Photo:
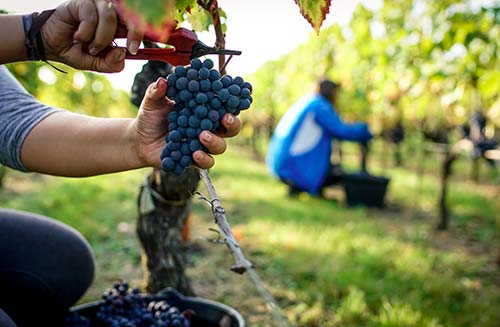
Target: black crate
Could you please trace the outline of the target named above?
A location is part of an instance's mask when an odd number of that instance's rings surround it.
[[[356,206],[360,205],[370,207],[376,207],[380,208],[384,207],[385,196],[387,191],[387,187],[390,180],[386,177],[374,176],[364,172],[359,173],[343,174],[342,181],[344,188],[347,206]]]
[[[191,310],[194,312],[190,319],[191,323],[191,327],[246,327],[245,321],[238,311],[231,307],[221,303],[197,297],[190,297],[184,296],[172,288],[168,288],[154,295],[145,295],[148,299],[158,301],[165,300],[171,305],[177,307],[181,312],[185,310]],[[95,316],[99,306],[104,301],[96,301],[72,307],[71,311],[76,312],[88,318],[94,326],[96,320]]]

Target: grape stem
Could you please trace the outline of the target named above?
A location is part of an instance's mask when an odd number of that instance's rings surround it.
[[[197,3],[203,8],[209,12],[212,18],[214,29],[216,36],[215,47],[219,49],[225,49],[225,36],[223,31],[220,17],[218,4],[217,0],[207,0],[209,1],[202,0],[198,0]],[[225,75],[225,55],[221,54],[219,56],[219,70],[221,75]]]
[[[246,259],[238,243],[233,234],[225,215],[225,211],[217,194],[214,186],[208,174],[208,171],[204,169],[198,169],[200,176],[204,183],[210,198],[209,199],[214,217],[219,230],[223,235],[225,244],[227,245],[236,263],[231,268],[232,271],[237,273],[242,274],[250,268],[253,268],[252,262]]]

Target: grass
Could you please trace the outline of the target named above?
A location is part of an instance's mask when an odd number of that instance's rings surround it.
[[[216,166],[210,173],[234,231],[247,255],[292,322],[298,326],[497,326],[500,319],[500,284],[497,267],[493,263],[499,244],[498,226],[499,212],[497,197],[498,187],[490,183],[475,184],[461,177],[453,178],[449,200],[453,211],[450,231],[438,232],[433,228],[437,223],[435,207],[438,181],[432,167],[419,181],[418,175],[407,169],[401,168],[385,172],[392,177],[388,197],[389,207],[384,210],[344,207],[338,191],[339,201],[311,197],[287,198],[285,187],[270,177],[263,163],[253,160],[245,150],[233,145],[225,155],[218,158]],[[8,172],[5,189],[0,193],[0,206],[33,211],[57,218],[77,228],[88,238],[95,251],[98,268],[96,281],[82,301],[94,300],[116,278],[126,278],[134,284],[141,283],[140,252],[134,233],[134,222],[137,215],[136,202],[138,187],[148,170],[137,171],[83,179],[52,178]],[[188,273],[199,296],[226,303],[241,311],[250,326],[273,326],[272,319],[248,278],[229,272],[232,261],[226,247],[200,241],[197,237],[214,237],[208,228],[214,226],[210,211],[202,201],[194,201],[193,241],[203,249],[190,255],[191,266]],[[373,164],[374,172],[380,173],[383,169],[376,160]],[[351,155],[346,155],[346,163],[355,162]],[[353,170],[355,165],[346,165]]]

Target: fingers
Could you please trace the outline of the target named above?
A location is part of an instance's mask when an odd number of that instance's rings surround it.
[[[69,10],[71,14],[76,16],[77,20],[79,23],[78,28],[74,34],[74,40],[84,43],[90,42],[94,37],[95,31],[98,21],[98,14],[97,9],[93,1],[70,1],[69,4]]]
[[[224,116],[222,120],[222,125],[224,128],[220,131],[216,134],[222,137],[232,137],[236,135],[240,132],[241,126],[241,122],[238,117],[235,116],[229,113],[225,115]]]
[[[193,152],[193,159],[197,166],[203,169],[207,169],[212,167],[215,163],[215,161],[211,156],[204,152],[200,150]]]
[[[127,27],[128,31],[127,38],[127,48],[130,53],[134,55],[137,54],[140,45],[143,38],[143,33],[133,26],[128,25]]]
[[[92,55],[96,55],[102,50],[112,43],[116,32],[117,24],[117,17],[111,2],[95,0],[94,2],[98,17],[96,26],[95,30],[95,34],[93,39],[89,46],[89,53]]]
[[[199,138],[201,143],[205,146],[210,154],[206,153],[200,150],[193,153],[193,158],[196,164],[201,168],[206,169],[211,168],[215,163],[215,159],[209,154],[219,155],[225,152],[227,148],[227,145],[223,137],[231,137],[237,135],[241,128],[241,122],[238,118],[231,114],[226,114],[222,120],[222,124],[225,130],[217,133],[217,135],[206,130],[202,131]]]
[[[149,85],[147,89],[143,100],[140,107],[144,110],[153,110],[170,109],[173,105],[173,101],[167,99],[165,95],[167,87],[167,82],[165,78],[160,77],[157,81]]]
[[[199,136],[200,141],[208,150],[211,154],[221,154],[226,151],[227,146],[226,142],[221,138],[206,130],[205,130],[200,133],[200,138]]]
[[[125,57],[126,53],[124,49],[118,48],[113,48],[103,57],[99,57],[93,56],[94,60],[96,60],[97,66],[95,70],[99,72],[111,73],[118,72],[122,71],[125,65]]]

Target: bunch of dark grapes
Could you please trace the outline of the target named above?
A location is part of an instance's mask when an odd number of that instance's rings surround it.
[[[190,327],[190,321],[175,307],[170,305],[165,301],[152,301],[141,295],[139,289],[135,288],[129,288],[128,283],[124,282],[116,282],[112,288],[105,291],[102,297],[103,303],[99,305],[95,316],[97,323],[97,327]],[[65,327],[93,327],[89,319],[81,315],[77,312],[72,312],[66,318]]]
[[[168,87],[166,96],[176,102],[168,117],[169,125],[169,132],[166,138],[167,143],[161,155],[163,170],[178,175],[182,174],[187,166],[193,163],[192,154],[198,150],[208,150],[199,142],[199,135],[204,130],[214,132],[221,127],[221,119],[227,112],[237,116],[241,111],[248,109],[252,102],[252,85],[239,76],[233,78],[229,75],[221,76],[218,70],[213,69],[213,61],[209,59],[202,61],[195,57],[188,66],[176,66],[171,74],[167,76]]]

